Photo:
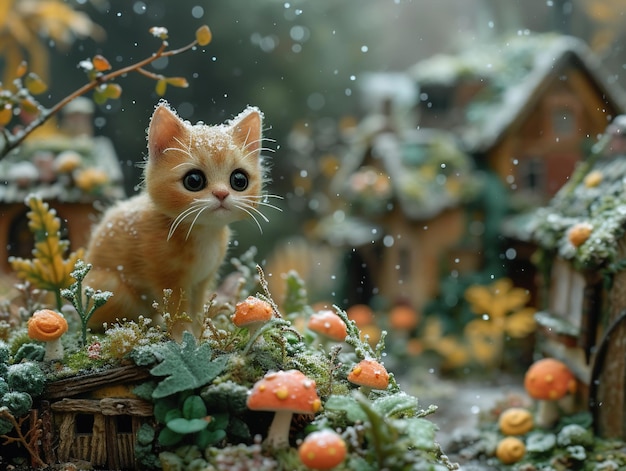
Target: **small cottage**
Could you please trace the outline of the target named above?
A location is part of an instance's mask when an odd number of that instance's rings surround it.
[[[626,96],[616,84],[608,82],[597,57],[579,39],[555,34],[523,34],[454,55],[440,55],[421,61],[405,73],[418,91],[416,103],[400,102],[398,87],[387,87],[387,99],[381,99],[380,109],[365,117],[330,186],[329,199],[343,202],[345,206],[335,205],[318,226],[318,234],[333,245],[347,249],[346,294],[349,302],[367,302],[378,294],[391,301],[408,301],[418,309],[438,294],[441,276],[458,276],[476,270],[498,276],[510,264],[508,275],[516,279],[518,286],[531,287],[535,273],[530,261],[533,245],[501,236],[510,216],[546,204],[570,176],[577,164],[585,159],[595,140],[605,129],[608,121],[626,109]],[[416,119],[408,118],[405,111],[415,104]]]
[[[482,232],[468,233],[468,213],[461,207],[476,198],[482,189],[483,182],[480,174],[476,172],[470,158],[460,150],[453,136],[441,130],[427,130],[396,133],[383,130],[366,139],[367,144],[357,152],[351,153],[339,170],[332,183],[333,191],[341,195],[346,207],[336,210],[318,225],[317,234],[333,246],[350,250],[346,264],[346,293],[349,304],[370,302],[372,297],[380,294],[390,302],[407,302],[419,309],[437,293],[439,276],[442,268],[462,271],[476,268],[476,254]]]
[[[32,136],[12,153],[0,160],[0,273],[10,273],[9,256],[30,257],[33,246],[33,239],[28,229],[27,208],[24,203],[27,196],[34,193],[38,195],[55,209],[64,226],[63,238],[70,241],[73,250],[86,244],[93,223],[98,214],[98,208],[94,207],[95,203],[105,204],[124,197],[123,178],[121,168],[111,141],[105,137],[91,135],[92,105],[88,99],[77,99],[65,110],[63,122],[58,130],[51,134]]]
[[[138,398],[132,394],[132,387],[151,376],[147,370],[132,366],[127,366],[55,381],[48,384],[44,396],[46,401],[41,401],[39,417],[42,417],[42,448],[44,461],[49,464],[84,461],[98,468],[121,470],[132,470],[137,469],[135,454],[136,434],[142,424],[153,421],[153,410],[152,403]]]
[[[511,191],[513,208],[525,208],[545,204],[566,181],[577,163],[583,159],[591,145],[604,130],[610,120],[626,109],[626,98],[624,93],[603,69],[599,60],[582,40],[557,34],[535,34],[525,33],[464,51],[457,55],[438,55],[417,63],[409,72],[420,88],[419,126],[450,130],[460,139],[463,150],[473,156],[478,167],[494,171]]]
[[[626,173],[626,116],[619,116],[609,127],[587,161],[579,166],[569,181],[554,197],[548,206],[537,209],[527,227],[529,237],[539,248],[536,258],[541,279],[539,286],[540,310],[536,317],[539,327],[538,348],[546,355],[558,358],[565,362],[578,378],[584,406],[587,401],[594,416],[596,429],[603,436],[625,438],[626,434],[626,293],[626,203],[624,188]]]

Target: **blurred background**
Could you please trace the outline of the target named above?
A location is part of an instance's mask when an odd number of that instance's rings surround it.
[[[117,69],[148,56],[158,48],[160,42],[148,32],[153,25],[168,28],[171,48],[182,46],[194,39],[194,31],[204,23],[210,26],[214,39],[208,46],[151,64],[148,69],[169,76],[183,76],[189,81],[189,88],[168,87],[165,97],[184,119],[217,124],[235,116],[248,104],[259,106],[265,114],[265,135],[269,140],[272,181],[268,192],[285,197],[278,204],[284,211],[266,211],[271,223],[264,225],[262,235],[249,220],[237,227],[239,247],[258,245],[261,259],[272,250],[275,243],[306,230],[321,203],[312,197],[311,188],[325,178],[323,166],[341,159],[342,130],[355,124],[381,103],[361,92],[370,72],[403,72],[419,61],[439,53],[454,53],[485,44],[497,44],[505,35],[553,31],[577,36],[589,44],[609,73],[607,80],[624,85],[626,0],[529,0],[522,2],[494,0],[365,0],[257,0],[253,1],[143,0],[117,2],[102,0],[67,0],[64,4],[85,15],[96,25],[81,35],[67,31],[64,42],[54,38],[54,20],[38,31],[43,48],[48,50],[47,62],[35,60],[36,47],[23,52],[31,67],[43,76],[49,85],[48,94],[39,98],[48,107],[87,82],[77,63],[101,53]],[[128,195],[137,190],[141,172],[137,165],[146,155],[145,129],[158,98],[153,81],[133,73],[116,81],[124,88],[120,99],[108,101],[96,109],[95,133],[111,138],[120,159]],[[31,28],[41,27],[42,4],[57,3],[29,0],[3,0],[4,36],[21,34],[6,19],[7,9],[19,10]],[[0,67],[6,67],[6,56],[0,58]]]

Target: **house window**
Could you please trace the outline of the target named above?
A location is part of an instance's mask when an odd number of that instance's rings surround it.
[[[518,172],[518,190],[544,191],[545,174],[544,163],[540,157],[527,157],[525,158],[519,159]]]
[[[128,415],[120,415],[115,417],[116,423],[116,430],[118,434],[127,433],[133,433],[133,424],[132,417]]]
[[[28,223],[27,210],[17,215],[11,222],[9,227],[8,242],[8,255],[23,258],[31,258],[34,245],[34,238],[28,227]]]
[[[551,124],[554,135],[559,136],[570,136],[574,134],[577,127],[575,114],[569,107],[556,105],[551,109]]]
[[[94,423],[95,419],[93,414],[77,414],[75,418],[75,427],[77,435],[90,435],[93,433]]]

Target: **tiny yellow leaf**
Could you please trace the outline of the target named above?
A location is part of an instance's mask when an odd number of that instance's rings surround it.
[[[183,77],[171,77],[166,79],[167,84],[177,87],[183,88],[187,88],[189,85],[187,80]]]
[[[106,58],[101,55],[97,54],[99,55],[94,56],[92,60],[92,63],[95,70],[99,72],[103,72],[111,69],[111,66],[109,62]]]
[[[155,89],[157,95],[162,96],[165,94],[167,86],[167,81],[163,79],[159,79],[157,82]]]
[[[4,126],[8,124],[10,121],[13,115],[13,110],[11,105],[9,104],[5,104],[0,111],[0,126]]]
[[[19,78],[23,77],[26,73],[28,69],[28,65],[26,61],[22,61],[18,67],[16,71],[16,77]]]
[[[108,84],[105,90],[105,94],[108,99],[117,99],[121,96],[122,90],[121,86],[117,84]]]
[[[31,72],[25,78],[24,82],[26,87],[31,94],[36,95],[43,93],[47,90],[47,86],[45,82],[35,73]]]
[[[25,113],[30,114],[34,114],[32,115],[38,114],[39,110],[36,103],[35,104],[32,100],[24,98],[20,102],[20,107]]]
[[[93,99],[96,104],[100,105],[104,104],[107,100],[105,89],[99,88],[95,88],[93,94]]]
[[[212,33],[210,29],[206,24],[196,30],[196,40],[200,46],[206,46],[211,42],[212,38]]]

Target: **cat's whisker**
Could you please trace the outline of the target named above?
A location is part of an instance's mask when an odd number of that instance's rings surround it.
[[[263,231],[263,230],[261,225],[254,214],[244,206],[239,204],[235,204],[235,207],[249,215],[251,219],[253,219],[259,229],[259,230],[262,235]],[[269,222],[263,215],[259,212],[264,218],[267,222]]]
[[[196,215],[191,223],[185,238],[186,241],[188,239],[193,227],[203,211],[208,207],[205,205],[198,210]]]
[[[205,203],[200,201],[195,201],[191,206],[187,208],[178,215],[173,221],[168,234],[167,240],[169,241],[179,226],[183,221],[185,219],[192,214],[197,211],[201,211],[205,207]]]
[[[267,223],[269,223],[269,220],[267,216],[262,213],[259,209],[252,205],[244,201],[245,202],[241,202],[239,207],[242,208],[244,207],[257,214]]]
[[[248,206],[252,204],[269,208],[282,212],[282,208],[274,205],[266,201],[265,202],[265,197],[270,195],[258,196],[250,195],[248,196],[240,196],[239,199],[244,200]],[[271,195],[277,198],[282,199],[282,198],[276,195]]]
[[[266,202],[262,201],[254,201],[253,204],[256,205],[261,206],[272,209],[277,211],[282,212],[282,208],[276,206]],[[249,206],[253,205],[249,202],[245,203]]]
[[[196,168],[196,166],[194,163],[190,162],[182,162],[177,165],[173,167],[172,166],[172,170],[176,169],[180,167],[186,166],[194,168]]]

